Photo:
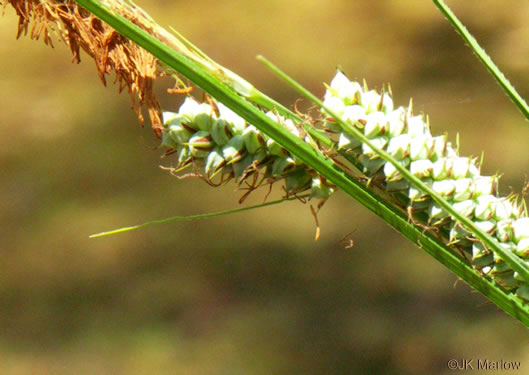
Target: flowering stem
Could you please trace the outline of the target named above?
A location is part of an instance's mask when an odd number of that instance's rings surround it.
[[[246,120],[304,162],[336,186],[374,212],[409,239],[418,243],[430,254],[444,264],[476,289],[480,291],[508,313],[529,326],[529,308],[523,305],[520,300],[506,292],[494,282],[486,279],[456,254],[454,250],[442,244],[429,233],[423,233],[422,229],[413,225],[405,213],[367,188],[320,152],[286,130],[264,114],[245,99],[259,100],[249,95],[245,95],[233,85],[209,71],[206,66],[195,59],[169,47],[135,25],[107,8],[96,0],[75,0],[81,5],[114,28],[120,33],[147,50],[162,62],[179,72]],[[526,266],[512,261],[511,267],[519,272],[522,277],[529,279]],[[489,236],[485,235],[480,238],[493,249],[498,248],[495,242]],[[420,181],[414,181],[413,176],[409,180],[422,188]],[[382,157],[387,160],[379,149],[372,147]],[[477,230],[471,224],[466,227]],[[504,259],[509,263],[508,254]],[[270,100],[267,105],[275,105]],[[151,225],[147,223],[137,227]],[[467,224],[463,217],[462,224]],[[447,206],[440,203],[441,208]],[[401,171],[405,176],[407,171]],[[428,193],[428,188],[422,189]],[[321,101],[314,101],[321,105]],[[336,119],[343,125],[343,121]],[[431,197],[436,197],[435,192]],[[457,214],[453,216],[459,218]],[[449,208],[445,211],[450,212]]]

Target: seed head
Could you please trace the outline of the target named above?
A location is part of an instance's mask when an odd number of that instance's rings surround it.
[[[476,158],[459,156],[445,135],[432,137],[429,125],[422,115],[413,115],[410,108],[394,107],[390,96],[386,93],[379,94],[347,79],[343,73],[338,72],[326,91],[324,103],[334,112],[340,115],[344,121],[357,128],[378,147],[388,153],[412,174],[420,179],[448,201],[457,213],[472,220],[477,227],[497,238],[503,248],[524,259],[529,259],[529,217],[516,202],[513,196],[505,198],[496,196],[498,176],[481,176]],[[425,224],[438,229],[442,239],[449,245],[456,245],[472,258],[472,265],[489,276],[524,300],[529,302],[529,283],[522,279],[499,256],[488,249],[451,216],[438,206],[428,194],[410,185],[391,163],[384,161],[369,147],[344,130],[324,112],[324,126],[328,132],[335,133],[338,149],[352,154],[364,164],[364,172],[381,188],[389,192],[407,195],[411,208],[425,212],[428,216]],[[395,199],[395,204],[402,206],[402,200]]]
[[[284,181],[284,187],[287,195],[298,194],[309,190],[312,197],[324,200],[328,198],[335,189],[330,184],[302,162],[298,160],[279,144],[258,130],[225,106],[208,98],[207,102],[200,103],[188,96],[177,112],[163,112],[164,128],[161,145],[178,152],[177,171],[193,165],[208,182],[219,176],[222,183],[234,177],[240,186],[244,181],[250,191],[263,183],[272,184],[278,181]],[[295,135],[301,137],[301,132],[293,122],[269,111],[268,116]],[[170,150],[166,154],[174,153]]]

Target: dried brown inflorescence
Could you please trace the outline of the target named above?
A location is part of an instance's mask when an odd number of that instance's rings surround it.
[[[153,91],[153,84],[155,79],[163,74],[157,63],[156,59],[149,53],[123,37],[112,28],[87,11],[72,0],[4,0],[4,8],[9,4],[14,8],[19,18],[17,37],[28,34],[33,39],[43,38],[44,43],[53,47],[51,35],[54,33],[70,47],[75,62],[81,62],[80,49],[84,50],[95,62],[98,74],[102,81],[106,86],[106,76],[114,70],[120,92],[126,87],[132,99],[132,107],[137,114],[140,122],[143,127],[144,119],[142,112],[143,105],[147,108],[154,130],[159,137],[162,131],[162,126],[160,105]],[[103,3],[151,34],[157,36],[160,32],[160,27],[154,23],[150,17],[140,9],[131,5],[115,0],[104,0]]]

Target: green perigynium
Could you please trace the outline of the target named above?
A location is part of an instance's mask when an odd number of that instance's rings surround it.
[[[349,79],[339,71],[327,89],[324,100],[325,105],[344,120],[359,130],[375,145],[389,154],[413,175],[419,178],[449,202],[455,211],[472,220],[480,229],[497,238],[503,248],[529,262],[529,217],[514,195],[507,197],[497,197],[498,176],[481,176],[479,167],[475,158],[459,156],[457,151],[447,139],[446,135],[432,136],[427,120],[421,115],[414,115],[410,108],[394,107],[391,97],[386,93],[381,94]],[[391,163],[385,161],[368,146],[341,128],[331,117],[324,121],[324,128],[337,135],[337,147],[341,151],[353,154],[365,166],[363,171],[378,186],[395,196],[405,197],[405,206],[402,199],[395,199],[404,208],[427,212],[426,225],[437,229],[443,239],[460,252],[469,254],[473,266],[505,288],[514,292],[523,300],[529,301],[529,285],[498,256],[487,248],[452,217],[435,203],[429,195],[412,186]]]
[[[171,153],[176,153],[177,165],[176,170],[183,170],[192,166],[204,178],[210,181],[216,178],[221,182],[234,178],[241,184],[245,182],[251,191],[263,183],[270,184],[283,180],[287,195],[310,191],[311,197],[326,200],[335,190],[324,178],[320,176],[276,142],[258,130],[221,103],[216,102],[211,99],[201,104],[191,97],[187,97],[177,112],[163,112],[164,131],[162,138],[162,145],[171,149]],[[298,137],[305,136],[292,121],[269,111],[268,116]]]

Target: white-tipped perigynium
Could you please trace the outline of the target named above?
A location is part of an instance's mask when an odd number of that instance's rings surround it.
[[[479,228],[497,238],[502,247],[529,262],[529,218],[513,197],[503,198],[497,196],[498,176],[481,176],[475,157],[460,157],[445,136],[432,137],[428,123],[422,115],[412,115],[411,110],[402,107],[394,108],[392,100],[388,93],[379,94],[373,90],[369,91],[358,83],[350,81],[339,71],[326,91],[324,103],[344,120],[358,129],[377,146],[388,153],[417,177],[446,199],[458,213],[471,219]],[[341,128],[330,116],[326,116],[325,127],[329,131],[337,134],[338,149],[354,155],[364,164],[364,172],[375,181],[382,181],[378,186],[390,192],[405,195],[414,209],[423,210],[428,214],[428,225],[439,228],[447,242],[470,255],[474,266],[525,301],[529,301],[529,284],[523,280],[498,256],[487,249],[441,208],[426,194],[410,185],[392,164],[383,160],[367,146]]]
[[[327,181],[305,165],[302,161],[298,160],[279,144],[258,130],[224,105],[213,101],[199,103],[194,99],[188,96],[177,113],[163,112],[164,130],[161,144],[177,152],[177,169],[193,166],[201,169],[201,175],[210,180],[218,176],[222,182],[234,177],[240,183],[246,181],[249,189],[257,188],[263,180],[269,184],[283,179],[287,194],[298,194],[309,190],[312,197],[325,200],[333,193],[334,189]],[[299,138],[302,134],[293,122],[269,111],[267,115]]]

